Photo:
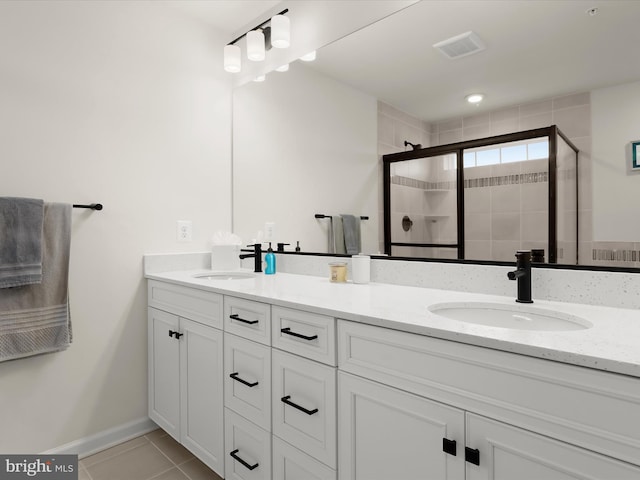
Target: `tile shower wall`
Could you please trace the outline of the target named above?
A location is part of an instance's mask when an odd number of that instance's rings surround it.
[[[416,118],[385,103],[378,101],[378,145],[379,167],[378,178],[383,179],[382,162],[382,156],[387,154],[401,152],[411,148],[404,145],[405,140],[414,144],[420,144],[424,147],[430,147],[431,125]],[[399,185],[392,185],[392,195],[404,197],[398,199],[402,204],[409,205],[418,193],[414,187],[405,186],[399,189]],[[380,219],[384,218],[384,212],[382,183],[381,180],[378,184],[378,213]],[[379,251],[384,252],[384,243],[383,222],[379,222]],[[405,193],[399,194],[404,189]]]

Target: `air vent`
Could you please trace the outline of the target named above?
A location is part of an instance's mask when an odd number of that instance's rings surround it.
[[[446,40],[434,44],[433,47],[437,49],[448,58],[452,59],[459,58],[476,53],[485,49],[485,46],[479,36],[473,32],[469,31]]]

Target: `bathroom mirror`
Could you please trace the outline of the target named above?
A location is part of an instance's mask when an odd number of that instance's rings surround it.
[[[233,120],[233,219],[235,232],[250,241],[266,222],[276,222],[274,242],[290,243],[284,248],[291,252],[299,240],[301,251],[327,253],[328,220],[314,215],[352,214],[369,218],[361,222],[363,252],[383,252],[382,155],[411,149],[404,141],[428,147],[558,124],[580,151],[578,171],[579,264],[601,266],[640,267],[640,227],[634,207],[640,202],[640,176],[629,175],[625,155],[629,142],[637,139],[640,120],[640,66],[634,59],[633,46],[640,44],[640,31],[633,22],[640,13],[640,3],[631,1],[586,2],[579,0],[547,2],[474,1],[421,1],[319,50],[315,63],[294,62],[287,73],[271,72],[265,82],[242,85],[234,91]],[[432,45],[471,30],[477,34],[485,49],[465,57],[448,59]],[[476,91],[486,96],[479,106],[468,105],[463,97]]]

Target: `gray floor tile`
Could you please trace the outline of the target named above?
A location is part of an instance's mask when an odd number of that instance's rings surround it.
[[[145,439],[143,444],[134,448],[90,466],[86,466],[88,472],[93,480],[146,480],[170,469],[174,466],[156,447]]]
[[[120,454],[129,450],[148,443],[148,440],[143,436],[128,441],[90,456],[82,459],[82,464],[86,467],[94,465],[112,457]]]
[[[219,476],[213,471],[198,459],[195,458],[193,459],[181,464],[179,467],[191,480],[222,480],[222,477]]]
[[[193,454],[180,444],[174,440],[171,436],[167,435],[160,437],[153,437],[152,443],[158,448],[174,463],[178,465],[190,459],[194,458]]]
[[[146,434],[145,436],[148,440],[152,442],[156,439],[162,437],[168,436],[168,433],[167,433],[163,430],[159,428],[155,430]]]
[[[151,480],[190,480],[185,474],[176,467],[175,467],[170,470],[152,478]]]

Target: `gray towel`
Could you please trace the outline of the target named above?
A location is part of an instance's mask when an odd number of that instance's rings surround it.
[[[333,246],[333,250],[328,253],[344,254],[346,253],[344,236],[343,227],[343,218],[339,215],[334,215],[331,217],[332,231],[329,239]]]
[[[38,354],[62,350],[68,347],[71,341],[71,328],[68,301],[68,282],[71,228],[71,205],[45,203],[44,210],[42,249],[43,257],[43,276],[41,284],[29,285],[23,287],[0,290],[0,361],[10,360]]]
[[[7,288],[40,283],[42,279],[42,243],[43,221],[43,201],[39,199],[4,197],[0,197],[0,288]]]
[[[360,218],[353,215],[342,214],[342,221],[344,236],[344,242],[347,255],[358,255],[361,251]]]

